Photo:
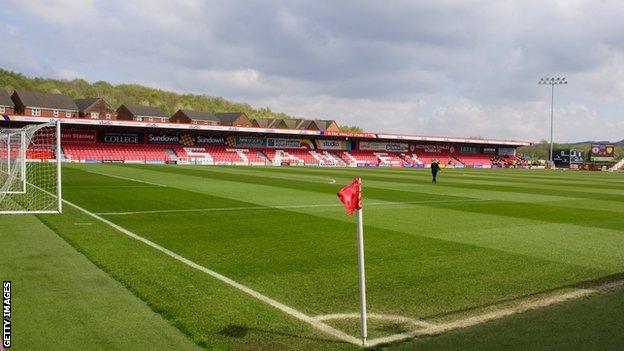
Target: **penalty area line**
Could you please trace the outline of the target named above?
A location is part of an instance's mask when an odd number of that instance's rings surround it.
[[[70,206],[128,236],[149,246],[186,265],[207,274],[212,277],[251,296],[252,297],[269,305],[293,317],[310,325],[315,328],[340,340],[356,345],[361,345],[361,341],[358,339],[311,317],[300,311],[275,300],[232,279],[217,272],[198,264],[172,251],[128,230],[77,205],[66,200],[62,201]]]

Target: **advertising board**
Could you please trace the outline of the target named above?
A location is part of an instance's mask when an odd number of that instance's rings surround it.
[[[615,157],[615,148],[614,144],[592,144],[590,147],[590,160],[593,162],[612,162]]]
[[[61,138],[63,143],[67,142],[76,143],[95,143],[97,140],[97,132],[94,130],[80,130],[66,129],[62,129]]]
[[[143,144],[143,134],[137,133],[127,133],[105,132],[100,132],[98,135],[98,140],[99,142],[115,144]]]
[[[408,144],[406,143],[381,142],[376,142],[360,141],[358,145],[359,150],[374,151],[378,151],[401,152],[408,152]]]

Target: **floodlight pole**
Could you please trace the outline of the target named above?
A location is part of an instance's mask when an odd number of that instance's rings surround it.
[[[565,77],[550,77],[548,78],[541,78],[538,84],[543,85],[551,85],[551,96],[550,131],[550,135],[549,162],[552,166],[553,158],[553,132],[554,110],[554,85],[564,85],[568,83]]]
[[[550,143],[549,160],[552,166],[553,159],[553,155],[552,157],[553,151],[553,130],[554,110],[554,84],[551,84],[551,104],[550,125]]]

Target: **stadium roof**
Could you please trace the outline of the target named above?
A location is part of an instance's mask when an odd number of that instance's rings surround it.
[[[20,90],[16,90],[15,93],[23,105],[27,107],[44,108],[77,111],[78,108],[72,98],[66,95],[60,94],[54,94]]]
[[[14,107],[14,104],[10,96],[6,90],[2,89],[0,89],[0,106],[5,106]]]

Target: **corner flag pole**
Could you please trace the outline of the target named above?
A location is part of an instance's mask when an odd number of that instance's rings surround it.
[[[348,215],[352,215],[354,211],[357,212],[358,249],[359,277],[360,299],[360,317],[361,329],[362,345],[366,347],[367,335],[367,313],[366,300],[365,277],[364,243],[363,234],[362,195],[361,178],[357,177],[353,182],[340,190],[337,195],[344,205]]]
[[[362,207],[357,210],[358,234],[358,248],[359,270],[360,296],[360,318],[362,342],[363,346],[366,346],[367,334],[367,315],[365,277],[364,243],[363,232],[363,226]]]

